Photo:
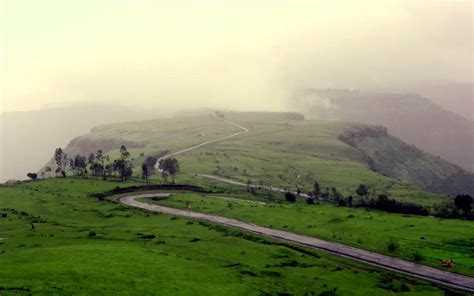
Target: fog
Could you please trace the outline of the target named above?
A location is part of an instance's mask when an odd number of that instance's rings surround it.
[[[288,107],[286,100],[297,89],[307,87],[370,88],[430,81],[451,81],[472,82],[472,1],[219,1],[169,2],[155,1],[6,1],[0,3],[2,112],[20,111],[85,102],[126,105],[168,110],[203,107],[244,110],[282,110]]]
[[[304,110],[293,102],[295,94],[307,88],[371,89],[396,91],[414,91],[428,95],[445,108],[472,120],[474,112],[472,97],[473,68],[472,21],[472,1],[286,1],[134,1],[85,0],[81,1],[5,0],[0,2],[0,146],[1,182],[11,178],[25,178],[25,171],[36,171],[49,159],[54,148],[63,147],[74,137],[86,133],[97,124],[167,116],[182,109],[206,108],[228,110],[305,111],[321,109],[332,118],[341,118],[340,108],[327,98],[312,98],[311,107]],[[444,137],[423,148],[438,153],[437,147],[444,143],[452,146]],[[457,130],[451,125],[445,129]],[[472,150],[469,145],[462,149]]]

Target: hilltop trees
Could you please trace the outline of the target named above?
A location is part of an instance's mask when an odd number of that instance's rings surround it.
[[[100,149],[96,152],[95,156],[92,152],[89,156],[89,163],[91,174],[92,176],[96,177],[100,177],[102,176],[104,180],[107,179],[107,176],[112,174],[112,167],[110,164],[108,170],[107,167],[110,161],[110,157],[107,155],[108,156],[103,155],[102,149],[101,151]]]
[[[148,182],[148,178],[149,176],[154,174],[155,170],[155,165],[158,160],[157,158],[153,156],[148,156],[143,163],[141,168],[142,170],[142,178],[146,180],[146,182]]]
[[[85,175],[87,172],[87,164],[86,157],[78,154],[73,158],[75,159],[70,159],[70,166],[76,177],[81,176],[79,177],[85,176]]]
[[[57,148],[55,151],[54,157],[56,165],[57,165],[56,174],[59,177],[66,177],[66,171],[68,163],[68,160],[67,155],[61,148]]]
[[[127,149],[123,144],[120,149],[120,158],[115,160],[114,161],[114,170],[118,172],[120,177],[123,182],[126,178],[131,177],[132,173],[132,165],[129,159],[130,158],[130,154]]]
[[[90,153],[88,157],[78,154],[73,157],[75,158],[68,159],[67,154],[60,148],[55,149],[54,160],[57,167],[55,171],[57,177],[66,177],[68,168],[70,169],[75,177],[83,177],[89,174],[94,177],[102,177],[106,180],[108,176],[118,175],[122,181],[132,176],[132,164],[130,158],[130,154],[125,146],[123,144],[120,148],[120,158],[116,159],[111,163],[109,155],[104,155],[102,150],[99,149],[96,154]],[[42,176],[53,170],[49,166],[44,169]],[[148,176],[154,171],[148,167]]]
[[[162,176],[165,181],[167,181],[168,177],[171,177],[172,181],[173,184],[174,182],[176,177],[180,170],[179,164],[176,158],[167,158],[165,159],[161,159],[159,162],[159,168],[162,172]]]

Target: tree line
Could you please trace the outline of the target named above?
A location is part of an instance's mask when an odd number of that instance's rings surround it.
[[[369,187],[364,184],[359,184],[357,188],[354,190],[355,196],[351,195],[346,197],[338,191],[335,187],[326,189],[322,191],[319,184],[316,180],[312,189],[307,195],[306,202],[309,204],[315,204],[315,201],[321,201],[333,203],[338,206],[353,207],[359,207],[370,208],[387,212],[416,215],[431,215],[443,218],[459,218],[473,220],[474,216],[472,212],[473,198],[467,194],[457,194],[453,199],[448,199],[442,204],[431,207],[427,207],[420,205],[397,201],[385,194],[379,194],[375,196],[369,192]],[[299,187],[295,193],[286,190],[284,196],[286,201],[291,202],[295,202],[298,196],[302,193]]]
[[[52,168],[48,166],[40,173],[42,178],[54,176],[60,178],[65,178],[72,174],[75,177],[88,177],[86,176],[101,178],[105,180],[112,178],[124,181],[133,177],[133,166],[131,156],[125,145],[121,145],[118,158],[112,159],[100,149],[95,153],[90,153],[88,157],[78,154],[73,157],[69,158],[62,148],[57,148],[54,153],[54,162],[56,166],[54,173]],[[174,158],[164,158],[159,159],[154,156],[148,156],[142,164],[140,177],[148,182],[149,177],[155,174],[157,170],[155,166],[158,162],[158,169],[161,173],[162,177],[167,183],[170,178],[173,184],[180,171],[178,160]],[[38,179],[37,173],[28,173],[27,176],[31,179]]]

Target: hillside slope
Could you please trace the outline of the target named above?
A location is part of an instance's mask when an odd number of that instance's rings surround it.
[[[304,111],[306,117],[313,119],[321,119],[353,121],[386,126],[389,133],[432,154],[440,156],[462,167],[467,170],[474,171],[474,122],[438,106],[428,99],[415,94],[404,94],[377,92],[365,92],[331,89],[307,89],[298,93],[291,102],[292,106]]]
[[[183,176],[191,176],[197,173],[213,174],[228,177],[247,182],[267,184],[290,189],[310,190],[316,180],[324,190],[333,188],[346,195],[353,194],[356,187],[361,183],[367,184],[376,193],[385,193],[402,200],[423,203],[431,203],[435,200],[441,201],[441,196],[420,191],[410,183],[425,189],[432,189],[415,178],[406,178],[401,174],[391,174],[373,171],[367,163],[366,153],[357,147],[353,147],[342,141],[339,136],[368,127],[360,124],[329,121],[307,121],[300,115],[293,113],[225,112],[224,118],[248,127],[249,132],[234,138],[211,144],[178,156],[181,166]],[[134,161],[135,167],[139,167],[147,155],[154,155],[167,151],[172,152],[216,138],[234,133],[238,130],[235,126],[230,125],[209,116],[194,116],[168,119],[107,125],[94,128],[91,133],[74,139],[65,149],[70,156],[79,153],[85,155],[98,149],[102,149],[115,157],[120,144],[127,145]],[[429,163],[419,169],[415,174],[406,167],[410,175],[425,175],[432,178],[429,172],[440,170],[444,172],[432,180],[441,181],[463,171],[459,168],[443,160],[441,164]],[[410,161],[432,157],[421,151],[416,155],[409,156]],[[397,157],[403,158],[405,150],[397,151]],[[439,189],[434,192],[451,193]]]
[[[424,152],[413,145],[408,145],[399,139],[388,134],[387,129],[380,127],[368,127],[345,133],[339,137],[342,141],[364,153],[366,162],[372,170],[394,178],[414,184],[420,188],[429,191],[455,195],[460,193],[467,194],[474,194],[474,174],[466,172],[461,168],[448,162],[447,161]]]

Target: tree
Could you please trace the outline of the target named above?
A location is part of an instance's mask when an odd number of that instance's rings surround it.
[[[352,207],[353,197],[354,196],[350,195],[348,196],[346,202],[347,200],[347,205],[350,207]]]
[[[84,176],[86,172],[87,162],[86,157],[78,154],[74,157],[75,158],[70,160],[70,166],[73,171],[75,176]]]
[[[123,182],[126,178],[131,177],[133,171],[132,170],[132,165],[130,161],[129,160],[130,154],[127,150],[127,149],[123,144],[120,149],[120,159],[118,159],[114,160],[114,169],[119,172],[120,177]]]
[[[104,180],[107,179],[107,176],[112,174],[112,165],[110,165],[110,158],[108,155],[106,156],[103,155],[103,151],[100,149],[96,152],[95,159],[95,163],[94,167],[95,171],[94,173],[97,177],[98,176],[102,175]]]
[[[149,176],[153,175],[155,173],[156,169],[156,167],[155,167],[158,161],[157,157],[152,156],[148,156],[145,160],[144,163],[147,165],[148,171]]]
[[[454,202],[456,207],[464,212],[464,214],[469,214],[471,211],[471,207],[473,200],[471,196],[467,194],[460,194],[462,195],[457,195],[454,200]]]
[[[66,171],[68,163],[68,160],[67,155],[61,148],[57,148],[55,151],[55,153],[54,157],[57,167],[56,171],[55,171],[58,177],[66,177]]]
[[[321,194],[320,187],[319,183],[316,180],[313,187],[313,193],[315,198],[319,198]]]
[[[142,165],[142,178],[146,180],[147,184],[148,182],[148,180],[149,172],[147,164],[144,162]]]
[[[367,196],[368,194],[368,189],[366,185],[362,184],[360,184],[356,190],[356,194],[361,197],[363,196]]]
[[[287,191],[286,193],[285,191],[285,195],[284,193],[286,201],[291,202],[295,202],[296,200],[296,195],[294,193]]]
[[[173,183],[175,182],[175,178],[179,172],[180,170],[179,164],[177,160],[174,158],[168,158],[164,159],[161,159],[159,163],[159,169],[162,170],[162,176],[165,180],[166,182],[168,177],[171,177]]]
[[[35,180],[37,179],[37,174],[35,173],[28,173],[27,175],[30,179]]]
[[[121,145],[120,151],[121,159],[128,159],[130,156],[130,154],[125,146],[126,145]]]
[[[91,164],[95,162],[95,157],[94,153],[90,153],[88,159],[88,164]]]

